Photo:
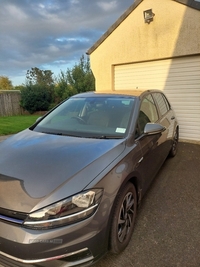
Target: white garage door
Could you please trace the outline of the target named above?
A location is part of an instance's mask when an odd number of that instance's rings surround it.
[[[115,90],[142,89],[159,89],[164,90],[176,112],[180,126],[180,138],[183,139],[200,141],[200,55],[194,56],[171,59],[147,62],[122,65],[116,65],[114,68],[114,86]]]

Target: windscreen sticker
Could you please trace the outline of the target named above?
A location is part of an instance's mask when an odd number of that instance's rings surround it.
[[[126,128],[116,128],[116,133],[125,133],[126,132]]]

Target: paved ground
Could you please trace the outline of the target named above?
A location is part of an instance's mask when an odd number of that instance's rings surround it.
[[[185,143],[180,143],[178,153],[176,157],[172,159],[168,159],[155,179],[142,203],[141,207],[138,213],[136,225],[130,244],[122,254],[117,256],[109,254],[103,259],[93,266],[96,267],[200,267],[200,145]]]
[[[126,250],[121,254],[117,256],[108,253],[104,258],[94,265],[94,267],[200,267],[200,144],[180,143],[178,153],[175,158],[167,160],[152,184],[145,198],[143,199],[141,207],[138,213],[135,230],[130,243]]]

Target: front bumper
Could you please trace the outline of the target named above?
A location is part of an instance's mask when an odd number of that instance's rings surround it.
[[[97,220],[98,218],[97,213],[88,219],[72,225],[53,229],[40,231],[27,229],[21,226],[12,224],[2,221],[0,221],[0,265],[7,267],[29,267],[33,266],[44,267],[60,267],[83,266],[89,266],[105,254],[107,250],[107,223],[98,223],[102,220]]]
[[[8,267],[15,266],[24,267],[28,265],[29,267],[34,266],[48,267],[55,266],[63,267],[82,266],[88,266],[92,264],[94,260],[94,257],[92,256],[90,251],[86,248],[81,250],[70,253],[63,255],[53,257],[44,259],[26,260],[17,258],[2,252],[0,252],[0,263],[4,265],[2,266]]]
[[[32,266],[48,267],[52,266],[61,267],[84,266],[88,266],[92,264],[94,261],[94,257],[92,256],[90,251],[86,248],[81,250],[66,254],[44,259],[26,260],[17,258],[7,254],[0,252],[0,263],[4,265],[2,266],[8,267],[15,266],[24,267],[28,265],[29,267]]]

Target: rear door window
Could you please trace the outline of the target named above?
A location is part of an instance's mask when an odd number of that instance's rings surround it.
[[[168,111],[169,111],[170,107],[168,102],[165,97],[162,93],[154,93],[153,95],[156,100],[159,107],[160,112],[163,117]]]
[[[156,106],[154,100],[151,95],[150,93],[149,95],[145,96],[145,97],[142,101],[139,114],[138,123],[139,130],[140,134],[143,134],[144,132],[145,125],[149,122],[155,123],[154,122],[158,121],[158,114]]]

